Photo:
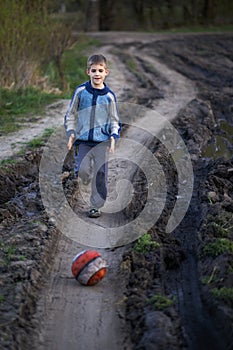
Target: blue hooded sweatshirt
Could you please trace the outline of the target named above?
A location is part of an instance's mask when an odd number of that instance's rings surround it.
[[[120,136],[121,125],[117,108],[115,95],[104,82],[104,89],[97,89],[93,88],[90,81],[88,81],[78,86],[75,91],[72,98],[67,112],[65,116],[64,124],[68,139],[71,134],[75,134],[76,143],[80,144],[81,143],[93,144],[106,141],[112,136],[116,139]]]

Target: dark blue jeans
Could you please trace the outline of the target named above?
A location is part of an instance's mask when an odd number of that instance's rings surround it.
[[[94,146],[89,146],[85,144],[81,144],[78,146],[78,150],[75,154],[75,166],[74,170],[79,176],[84,183],[90,181],[91,181],[91,187],[90,206],[96,208],[101,208],[104,204],[106,200],[107,194],[107,180],[108,176],[107,149],[108,143],[104,142]]]

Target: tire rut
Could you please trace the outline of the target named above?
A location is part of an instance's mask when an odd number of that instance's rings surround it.
[[[166,275],[167,280],[165,283],[168,290],[172,288],[177,298],[179,310],[183,325],[183,333],[187,349],[192,350],[198,349],[201,350],[209,349],[218,350],[224,347],[224,340],[219,338],[219,333],[220,329],[216,327],[216,323],[209,314],[202,300],[201,294],[200,283],[198,268],[197,247],[198,243],[198,233],[202,221],[203,215],[200,203],[200,195],[199,190],[207,174],[206,169],[201,162],[195,165],[195,181],[193,195],[188,212],[179,227],[174,231],[174,235],[180,242],[185,254],[186,258],[181,264],[179,270]]]

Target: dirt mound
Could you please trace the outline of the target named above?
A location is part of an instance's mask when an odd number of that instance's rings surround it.
[[[28,338],[28,332],[32,328],[31,317],[35,311],[36,303],[38,296],[38,289],[43,281],[43,277],[48,272],[54,254],[56,250],[56,241],[58,234],[54,228],[50,225],[47,217],[44,211],[40,195],[38,179],[38,170],[40,159],[40,151],[29,152],[22,158],[18,158],[16,164],[5,166],[0,172],[1,199],[0,210],[0,222],[1,232],[0,249],[1,293],[1,301],[0,305],[1,317],[1,326],[0,330],[1,336],[1,348],[8,349],[22,348]]]

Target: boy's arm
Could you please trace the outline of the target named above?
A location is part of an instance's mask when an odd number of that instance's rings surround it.
[[[67,145],[69,151],[72,149],[74,140],[75,140],[75,135],[73,134],[71,134],[68,140],[68,144]]]
[[[114,138],[114,141],[120,137],[121,125],[117,105],[116,98],[114,94],[112,94],[111,99],[112,100],[110,104],[110,111],[111,129],[111,138]]]
[[[115,151],[115,139],[112,135],[110,138],[110,142],[109,153],[113,154]]]

